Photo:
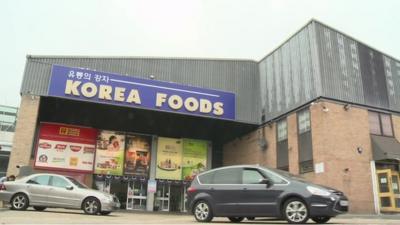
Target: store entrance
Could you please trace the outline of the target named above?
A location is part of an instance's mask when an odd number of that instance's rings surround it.
[[[181,212],[185,212],[186,211],[185,204],[186,189],[187,189],[185,185],[168,182],[161,182],[157,184],[157,191],[155,194],[155,211]]]
[[[129,210],[144,210],[146,209],[147,195],[147,182],[137,180],[137,181],[128,181],[127,194],[126,209]]]
[[[399,172],[391,169],[381,169],[377,171],[378,187],[378,195],[380,207],[382,212],[400,212],[400,201]]]

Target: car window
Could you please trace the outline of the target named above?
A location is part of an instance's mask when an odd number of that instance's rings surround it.
[[[264,179],[264,177],[258,170],[254,169],[244,169],[242,172],[242,183],[245,184],[259,184],[262,179]]]
[[[278,175],[273,172],[266,169],[261,170],[263,171],[264,175],[266,175],[268,179],[272,181],[274,185],[275,184],[287,184],[287,181],[282,178]]]
[[[88,188],[87,186],[83,184],[71,177],[67,177],[68,180],[70,181],[79,188],[85,189],[89,189]]]
[[[241,184],[241,168],[229,168],[225,169],[221,169],[214,171],[213,182],[211,183],[216,184]]]
[[[198,177],[201,184],[211,184],[213,179],[214,173],[215,172],[207,172],[207,173],[200,175],[198,176],[200,177]]]
[[[34,177],[28,180],[27,183],[35,184],[44,185],[49,185],[50,176],[46,175],[40,175],[35,177]]]
[[[51,184],[50,184],[51,186],[65,188],[70,185],[64,178],[55,176],[52,176]]]

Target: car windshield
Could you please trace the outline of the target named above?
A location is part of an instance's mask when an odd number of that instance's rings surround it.
[[[266,169],[276,173],[286,178],[295,179],[301,181],[306,181],[306,179],[300,176],[289,173],[289,172],[277,169],[270,168],[266,168]]]
[[[66,178],[69,180],[75,185],[79,188],[83,189],[87,189],[89,188],[85,185],[81,183],[73,178],[69,177]]]

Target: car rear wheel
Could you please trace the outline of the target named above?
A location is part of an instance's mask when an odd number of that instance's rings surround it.
[[[197,202],[194,208],[194,211],[193,211],[195,219],[199,222],[210,222],[213,218],[213,216],[210,204],[208,202],[204,201],[200,201],[198,202]]]
[[[314,222],[318,224],[322,224],[327,222],[329,221],[331,217],[323,216],[318,216],[320,217],[315,217],[311,218]]]
[[[285,202],[283,209],[283,213],[285,218],[289,223],[296,224],[301,224],[306,223],[309,218],[309,215],[308,210],[306,205],[301,199],[295,198],[291,198]]]
[[[110,211],[101,211],[100,214],[103,215],[108,215],[112,212]]]
[[[95,215],[99,213],[100,211],[100,203],[98,199],[91,197],[85,200],[83,204],[83,209],[85,213],[91,215]]]
[[[33,208],[37,211],[44,211],[46,208],[47,207],[39,206],[33,206]]]
[[[26,210],[28,208],[29,204],[29,200],[27,196],[26,195],[22,193],[17,193],[19,194],[14,195],[11,201],[11,208],[15,210]]]
[[[234,223],[238,223],[244,220],[244,217],[228,217],[229,220]]]

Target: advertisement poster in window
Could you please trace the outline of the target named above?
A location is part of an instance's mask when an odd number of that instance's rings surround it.
[[[157,147],[157,160],[156,179],[160,179],[181,180],[181,176],[182,176],[181,172],[182,152],[182,139],[167,138],[159,137]]]
[[[95,149],[95,144],[97,133],[96,129],[61,124],[45,123],[41,123],[39,132],[34,167],[40,169],[52,169],[57,170],[90,173],[93,171],[93,165]]]
[[[206,170],[207,160],[208,142],[203,140],[187,139],[183,139],[183,148],[182,171],[182,180],[185,180],[189,181],[193,179],[196,175]]]
[[[150,165],[150,160],[151,144],[152,138],[151,136],[137,135],[126,135],[126,148],[125,155],[124,174],[127,175],[131,175],[144,177],[148,177]]]
[[[98,174],[119,175],[123,175],[123,166],[125,143],[125,136],[123,133],[110,131],[101,131],[97,138],[97,142],[95,162],[95,173]]]

